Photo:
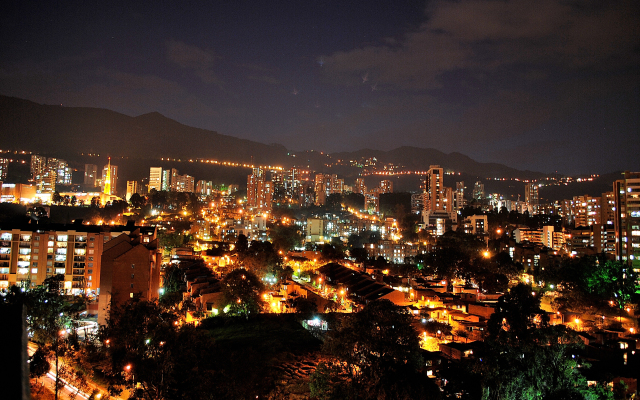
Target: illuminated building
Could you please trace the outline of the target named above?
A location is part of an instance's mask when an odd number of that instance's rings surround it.
[[[110,161],[110,156],[107,165],[103,168],[102,175],[102,192],[107,195],[113,195],[117,194],[118,171],[118,167],[111,164]]]
[[[438,165],[432,165],[428,171],[426,176],[424,190],[425,190],[424,205],[422,216],[427,229],[432,231],[438,237],[451,228],[451,224],[457,222],[457,212],[454,207],[453,198],[453,190],[450,188],[445,188],[443,184],[443,169]]]
[[[464,193],[465,185],[464,187],[464,182],[456,182],[455,201],[455,207],[458,211],[459,210],[463,209],[466,204],[465,205]]]
[[[111,306],[115,304],[121,304],[138,295],[141,300],[152,301],[159,298],[161,256],[161,252],[158,248],[155,228],[138,228],[126,233],[121,234],[105,243],[101,255],[100,282],[100,291],[98,307],[98,323],[104,325]]]
[[[44,173],[46,166],[46,157],[41,156],[37,155],[32,155],[30,165],[31,177],[31,181],[36,182],[38,181],[38,177]]]
[[[357,178],[355,181],[354,189],[354,193],[362,194],[364,195],[367,191],[367,189],[365,183],[364,178]]]
[[[150,191],[154,189],[157,191],[163,190],[162,186],[163,176],[163,169],[160,167],[150,167],[149,181],[148,190]]]
[[[56,184],[69,185],[72,183],[72,174],[67,162],[65,160],[54,158],[49,158],[47,161],[47,169],[55,171],[56,175]]]
[[[129,201],[132,195],[136,193],[139,193],[138,188],[138,182],[136,181],[127,181],[126,198],[125,196],[126,201]]]
[[[389,180],[382,180],[380,183],[380,189],[381,189],[380,193],[393,193],[393,182]]]
[[[199,180],[196,184],[196,188],[195,192],[198,194],[205,196],[209,196],[213,194],[214,191],[213,186],[213,182],[211,181]]]
[[[185,174],[186,175],[177,175],[174,177],[172,177],[172,190],[178,192],[184,192],[191,193],[195,192],[195,178],[189,175]]]
[[[538,214],[539,196],[539,185],[536,183],[527,183],[525,186],[525,201],[531,214]]]
[[[485,195],[485,193],[484,184],[480,181],[476,181],[478,182],[475,182],[472,195],[474,199],[480,200],[484,199]]]
[[[1,183],[0,196],[0,202],[17,203],[28,203],[33,202],[36,198],[36,189],[34,185],[21,184]]]
[[[101,256],[104,243],[122,234],[138,229],[142,229],[148,239],[155,238],[155,228],[138,228],[131,225],[125,226],[69,224],[25,224],[18,226],[1,226],[0,231],[0,288],[16,284],[36,286],[43,284],[45,279],[57,274],[64,274],[64,289],[67,294],[91,293],[96,295],[100,293]]]
[[[5,158],[0,158],[0,181],[2,181],[6,179],[8,171],[9,160]]]
[[[254,208],[263,211],[271,210],[272,205],[273,183],[266,180],[266,172],[260,168],[254,168],[252,174],[247,177],[247,207]]]
[[[633,172],[625,171],[623,179],[615,181],[613,185],[614,189],[615,213],[614,223],[616,247],[615,254],[618,261],[626,262],[632,265],[636,269],[640,269],[640,172]]]

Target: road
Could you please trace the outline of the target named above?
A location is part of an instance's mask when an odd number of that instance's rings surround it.
[[[59,393],[59,399],[88,399],[92,390],[97,389],[104,394],[104,390],[91,382],[88,383],[91,390],[87,393],[80,391],[72,385],[68,384],[62,380],[65,384],[61,391]],[[44,376],[40,378],[44,385],[53,392],[55,392],[55,385],[56,377],[55,364],[51,363],[52,365],[50,371]],[[38,346],[36,344],[29,342],[28,345],[28,352],[30,356],[35,352]],[[116,396],[109,397],[103,394],[101,399],[108,399],[125,400],[124,398]]]

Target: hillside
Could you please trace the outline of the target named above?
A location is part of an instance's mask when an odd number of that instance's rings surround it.
[[[376,169],[381,172],[383,165],[392,164],[411,171],[427,171],[430,165],[436,164],[462,175],[451,179],[471,181],[496,177],[503,178],[535,179],[543,177],[542,173],[522,171],[496,163],[481,163],[457,152],[447,154],[431,148],[402,147],[387,151],[366,149],[331,154],[315,151],[300,151],[289,157],[286,147],[276,144],[272,145],[241,139],[211,131],[187,126],[155,112],[133,117],[105,109],[44,105],[12,97],[0,96],[0,149],[24,150],[43,155],[64,158],[78,170],[83,169],[85,163],[105,163],[107,154],[120,166],[121,181],[128,179],[141,179],[147,175],[149,166],[166,166],[167,158],[179,159],[183,162],[175,167],[200,179],[221,179],[225,181],[242,183],[248,170],[232,171],[228,168],[217,169],[215,173],[208,164],[183,163],[190,159],[200,158],[288,167],[295,165],[319,172],[334,173],[346,178],[349,185],[363,170],[357,162],[374,157],[378,160]],[[397,190],[415,190],[419,184],[419,177],[414,175],[398,177]],[[98,161],[94,158],[86,158],[89,153],[99,154],[104,160]],[[379,179],[370,175],[369,180]]]
[[[249,163],[252,159],[256,164],[283,163],[287,161],[286,150],[283,146],[264,144],[220,134],[216,132],[187,126],[154,112],[134,117],[103,109],[67,107],[38,104],[30,101],[4,96],[0,96],[0,127],[2,148],[24,149],[34,152],[64,156],[82,153],[107,153],[114,156],[149,158],[171,157],[178,158],[208,158]]]

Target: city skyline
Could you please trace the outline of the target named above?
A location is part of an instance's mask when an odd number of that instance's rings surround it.
[[[135,2],[105,5],[12,3],[2,18],[0,93],[47,104],[108,108],[131,116],[156,111],[185,124],[265,143],[280,143],[293,150],[346,151],[364,148],[387,149],[405,145],[437,149],[447,153],[457,151],[483,162],[497,162],[521,169],[572,174],[637,170],[638,134],[638,44],[640,35],[637,4],[625,2],[573,4],[548,1],[535,5],[524,2],[404,2],[402,6],[377,2],[258,5],[248,2],[190,7],[168,4],[149,7]]]

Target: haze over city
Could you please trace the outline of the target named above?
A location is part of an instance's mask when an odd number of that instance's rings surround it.
[[[155,111],[185,124],[266,143],[280,143],[292,150],[346,151],[368,148],[388,150],[403,145],[461,152],[481,162],[499,162],[518,169],[575,174],[638,169],[640,15],[637,2],[480,1],[336,2],[293,2],[259,3],[245,1],[191,5],[170,2],[155,4],[136,2],[83,3],[10,2],[0,17],[0,94],[65,106],[106,108],[133,116]]]

